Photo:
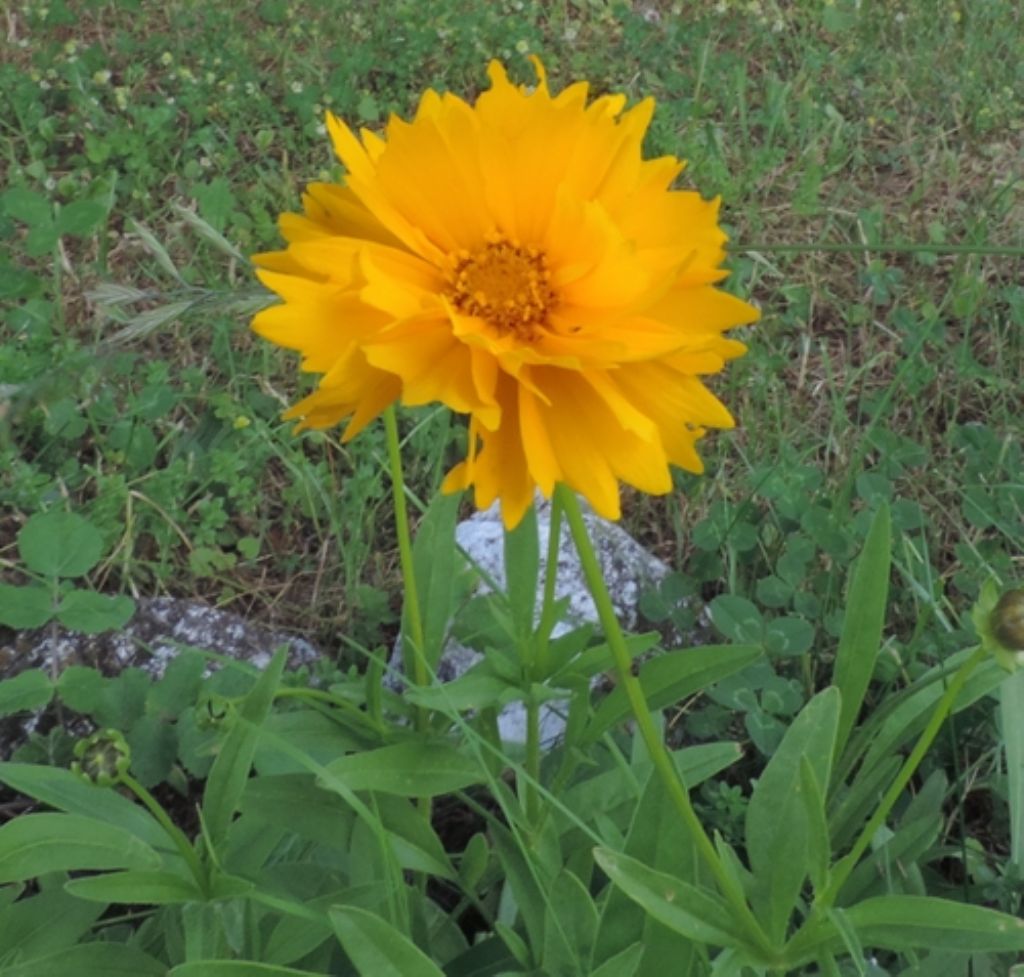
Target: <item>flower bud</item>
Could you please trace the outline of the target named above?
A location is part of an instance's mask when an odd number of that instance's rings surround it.
[[[1024,587],[1004,592],[997,601],[991,613],[990,620],[991,631],[996,640],[1007,650],[1013,652],[1024,652]]]
[[[121,732],[113,729],[99,730],[87,738],[76,743],[74,750],[75,759],[71,766],[72,771],[97,786],[110,786],[120,782],[128,772],[131,760],[130,748]]]

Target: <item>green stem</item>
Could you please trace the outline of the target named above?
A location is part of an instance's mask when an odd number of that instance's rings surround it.
[[[547,557],[540,621],[531,641],[532,649],[529,671],[530,682],[542,682],[548,677],[549,665],[549,643],[556,616],[555,593],[561,520],[561,508],[556,499],[551,503]],[[541,765],[540,721],[540,704],[533,700],[532,693],[526,702],[527,733],[525,767],[528,777],[525,789],[528,815],[531,824],[538,825],[541,814],[540,797],[536,785],[540,783]]]
[[[400,444],[395,410],[393,404],[384,411],[384,418],[397,533],[404,590],[404,624],[409,633],[403,635],[403,641],[412,649],[411,674],[407,676],[416,686],[424,686],[428,683],[426,662],[424,655],[424,630],[414,570],[411,535],[405,497]],[[427,713],[425,707],[416,707],[416,729],[423,732],[427,725]]]
[[[535,663],[536,676],[540,681],[548,677],[549,659],[548,653],[551,634],[556,622],[555,590],[556,586],[560,543],[562,507],[557,494],[550,503],[549,532],[545,568],[545,578],[542,605],[538,635],[537,651]]]
[[[632,673],[632,661],[574,493],[561,483],[556,490],[556,496],[562,505],[605,636],[615,662],[620,686],[624,689],[638,727],[656,771],[694,842],[698,851],[722,892],[757,946],[771,958],[776,952],[749,907],[742,891],[723,864],[691,804],[687,789],[652,718],[639,681]]]
[[[136,796],[163,828],[183,857],[197,885],[205,895],[207,889],[207,881],[205,872],[196,850],[185,835],[172,821],[163,808],[145,788],[129,774],[121,774],[120,782]]]
[[[874,244],[854,244],[818,242],[807,244],[777,244],[761,243],[729,245],[728,250],[732,253],[748,253],[753,252],[783,254],[828,253],[870,254],[877,253],[915,253],[981,255],[1016,257],[1024,256],[1024,247],[1009,247],[988,245],[899,243],[889,242]]]
[[[932,744],[972,672],[988,656],[984,647],[979,646],[957,671],[911,752],[873,815],[867,823],[848,854],[835,866],[830,883],[816,902],[821,909],[830,907],[859,860],[867,849],[878,830],[883,824]]]

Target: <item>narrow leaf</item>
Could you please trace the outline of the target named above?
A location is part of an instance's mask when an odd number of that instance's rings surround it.
[[[125,830],[93,819],[62,813],[22,814],[0,827],[0,883],[31,879],[51,871],[124,868],[152,869],[160,865],[160,857],[153,849]]]
[[[614,883],[656,920],[691,940],[706,944],[725,947],[743,945],[743,934],[734,928],[732,911],[717,894],[649,868],[633,858],[602,848],[595,848],[594,854],[595,861]]]
[[[340,943],[362,977],[444,977],[443,972],[404,934],[379,916],[361,909],[348,906],[331,909],[329,915]]]
[[[167,977],[167,969],[165,965],[137,948],[121,943],[93,942],[62,949],[46,956],[4,967],[2,977],[98,977]]]
[[[227,734],[208,776],[202,804],[203,821],[214,845],[223,840],[246,785],[259,737],[259,727],[268,715],[286,661],[286,651],[281,648],[239,707],[239,719]]]
[[[235,960],[218,960],[214,959],[190,962],[173,968],[168,972],[162,971],[168,977],[322,977],[322,971],[315,972],[253,961]]]
[[[203,899],[203,895],[192,880],[174,873],[161,871],[124,871],[74,879],[66,883],[64,887],[68,893],[78,898],[102,903],[168,905],[199,901]]]
[[[466,756],[446,742],[409,741],[343,757],[327,765],[327,769],[342,780],[351,790],[374,790],[406,797],[426,797],[449,793],[486,780],[487,773],[475,760]]]
[[[115,791],[87,783],[68,770],[34,764],[0,763],[0,781],[19,792],[57,809],[124,829],[145,843],[156,848],[167,848],[171,844],[165,832],[150,814]]]
[[[842,707],[836,741],[837,756],[843,749],[858,715],[871,678],[880,648],[888,592],[891,557],[890,518],[888,506],[883,504],[876,513],[863,549],[852,570],[842,632],[837,651],[832,683],[841,691]]]
[[[539,568],[539,546],[537,521],[535,508],[531,504],[516,529],[504,531],[504,557],[506,584],[510,610],[517,636],[522,641],[528,640],[533,630]]]
[[[1008,790],[1008,802],[1010,818],[1010,840],[1011,860],[1018,870],[1018,878],[1024,867],[1024,669],[1019,669],[1005,680],[1000,687],[1000,714],[1002,738],[1006,755]]]
[[[753,790],[747,811],[746,826],[747,850],[756,885],[756,901],[772,938],[781,941],[808,870],[809,855],[806,840],[809,828],[802,785],[801,766],[803,756],[809,761],[818,784],[828,784],[841,701],[838,689],[830,687],[811,699],[791,724]]]
[[[745,645],[723,645],[672,651],[652,658],[641,666],[638,676],[649,708],[653,710],[665,707],[699,691],[744,668],[763,654],[759,646]],[[584,735],[586,742],[594,742],[609,728],[626,719],[632,712],[624,689],[618,685],[600,704]]]

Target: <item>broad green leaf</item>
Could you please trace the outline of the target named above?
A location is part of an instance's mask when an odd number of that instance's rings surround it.
[[[400,866],[404,869],[430,874],[453,881],[457,876],[443,845],[431,824],[426,821],[411,799],[387,794],[378,794],[375,799],[376,810],[379,815],[383,833],[390,843]]]
[[[744,945],[744,936],[733,920],[733,914],[728,905],[717,894],[649,868],[633,858],[604,848],[595,848],[594,854],[595,861],[614,883],[656,920],[690,940],[705,944],[726,947]]]
[[[72,202],[62,207],[57,216],[56,224],[60,233],[81,237],[90,235],[100,228],[107,216],[107,207],[105,203],[99,200],[81,199]]]
[[[443,972],[404,934],[379,916],[355,907],[336,907],[328,913],[340,943],[362,977],[444,977]]]
[[[322,977],[322,971],[315,972],[253,961],[212,959],[190,962],[174,967],[169,971],[161,971],[163,977]]]
[[[106,631],[120,629],[131,619],[135,611],[135,603],[131,598],[124,595],[107,595],[83,589],[77,589],[65,594],[57,609],[56,616],[62,625],[70,630],[88,634],[97,634]]]
[[[176,727],[155,715],[147,714],[139,718],[125,734],[131,753],[131,772],[147,790],[168,779],[178,754],[178,739]]]
[[[47,705],[53,694],[53,687],[49,676],[38,668],[30,668],[13,678],[0,681],[0,716],[4,716],[25,710],[37,710]]]
[[[27,188],[21,187],[14,187],[5,191],[0,198],[3,208],[8,215],[28,225],[48,224],[52,218],[52,204],[46,197]]]
[[[153,817],[145,810],[112,789],[100,787],[86,782],[68,770],[34,764],[0,763],[0,781],[17,791],[50,806],[80,817],[102,822],[129,832],[143,842],[158,849],[171,847],[170,839]]]
[[[26,630],[40,627],[49,621],[53,613],[52,596],[47,588],[36,585],[18,586],[0,583],[0,624],[16,630]]]
[[[222,842],[239,803],[248,779],[259,735],[259,727],[267,717],[286,661],[286,649],[280,649],[239,707],[238,720],[228,733],[208,776],[202,804],[202,814],[206,830],[214,845]]]
[[[652,658],[641,666],[638,677],[644,692],[648,707],[651,711],[673,704],[746,667],[763,654],[758,646],[736,645],[718,645],[667,652]],[[631,716],[631,709],[624,689],[619,685],[600,704],[584,734],[585,741],[593,742],[611,727]]]
[[[110,873],[74,879],[66,883],[64,887],[68,893],[80,899],[105,903],[171,905],[203,900],[204,896],[191,879],[167,871],[140,871],[136,870]]]
[[[504,531],[504,558],[506,587],[511,615],[517,635],[522,642],[528,641],[534,629],[534,618],[539,570],[539,549],[537,517],[535,507],[531,504],[515,529]]]
[[[753,790],[747,810],[746,835],[748,856],[755,879],[756,901],[771,938],[781,941],[809,868],[809,856],[806,839],[809,828],[800,759],[806,756],[818,784],[828,784],[841,701],[839,691],[831,686],[812,698],[792,722]]]
[[[158,867],[161,860],[154,850],[128,831],[91,818],[61,813],[22,814],[0,827],[0,883],[31,879],[52,871],[92,870],[125,868],[150,869]]]
[[[455,545],[455,526],[457,521],[460,496],[437,493],[418,527],[413,547],[414,572],[421,611],[425,646],[422,651],[430,668],[436,668],[441,655],[454,609],[458,579],[462,571],[464,562]],[[406,675],[413,676],[411,652],[405,659]],[[407,639],[411,636],[407,620],[403,625],[403,633]]]
[[[401,743],[343,757],[327,765],[327,769],[339,778],[352,790],[373,790],[405,797],[429,797],[452,792],[486,780],[487,772],[474,760],[444,741],[426,742],[410,740]]]
[[[7,954],[17,953],[20,959],[27,960],[76,944],[102,914],[105,907],[90,904],[74,899],[58,886],[49,886],[36,895],[24,897],[0,910],[0,961]],[[1,965],[0,973],[6,973]]]
[[[30,570],[44,577],[81,577],[94,567],[102,555],[103,543],[101,533],[88,521],[75,513],[52,510],[32,516],[18,533],[18,545],[20,556]]]
[[[290,747],[298,749],[317,762],[324,764],[347,753],[367,748],[370,738],[348,728],[316,709],[299,708],[272,712],[263,723],[264,732],[286,741]],[[252,766],[260,773],[272,775],[278,774],[299,773],[305,770],[295,758],[276,748],[271,736],[266,734],[258,743]]]
[[[1024,874],[1024,669],[1020,669],[1006,678],[1000,687],[1000,721],[1002,737],[1006,758],[1008,803],[1010,822],[1009,828],[1011,860],[1020,873]]]
[[[837,755],[843,750],[861,708],[881,645],[882,630],[884,625],[891,559],[890,518],[888,506],[883,503],[876,513],[863,549],[852,570],[842,630],[833,671],[833,683],[841,692],[842,706],[836,742]]]
[[[167,977],[167,969],[165,965],[135,947],[121,943],[105,942],[93,942],[66,948],[28,961],[21,961],[2,970],[3,977]]]

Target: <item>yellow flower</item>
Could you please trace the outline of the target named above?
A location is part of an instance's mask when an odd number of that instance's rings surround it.
[[[722,332],[757,318],[757,310],[713,286],[722,279],[725,235],[717,225],[718,202],[670,187],[685,165],[673,157],[644,160],[641,145],[655,106],[649,98],[625,112],[625,95],[604,95],[587,104],[588,86],[580,82],[552,95],[539,60],[533,59],[539,82],[532,91],[511,84],[501,64],[489,64],[490,87],[472,106],[454,95],[426,91],[411,123],[392,116],[382,137],[364,128],[358,136],[331,114],[326,119],[335,150],[348,172],[344,185],[313,183],[302,200],[305,212],[280,218],[288,249],[256,256],[261,281],[285,301],[258,314],[252,326],[262,337],[302,353],[302,369],[322,375],[316,391],[285,413],[302,427],[325,428],[348,418],[344,437],[349,440],[393,401],[415,406],[437,401],[469,417],[469,455],[445,479],[446,491],[473,486],[479,508],[500,499],[506,526],[517,524],[538,487],[547,496],[560,481],[585,496],[600,515],[619,518],[619,480],[654,494],[671,490],[670,465],[701,472],[695,443],[707,427],[732,427],[733,418],[699,380],[746,350]]]

